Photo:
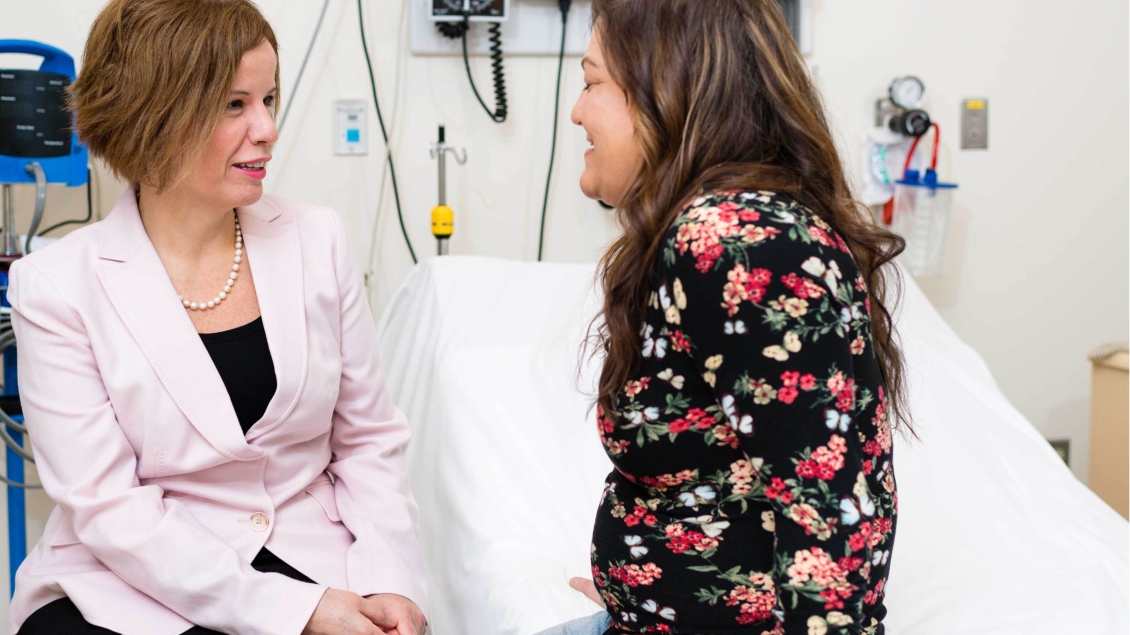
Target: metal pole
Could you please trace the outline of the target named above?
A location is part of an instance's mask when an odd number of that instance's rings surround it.
[[[449,239],[454,229],[454,212],[446,204],[446,152],[453,152],[456,162],[461,165],[466,162],[466,154],[447,147],[445,137],[445,127],[441,124],[438,128],[438,140],[430,147],[430,153],[438,162],[438,199],[436,207],[432,211],[432,231],[437,240],[437,254],[443,256],[449,254]]]
[[[445,157],[446,144],[445,143],[445,130],[444,126],[439,126],[439,139],[436,147],[436,151],[438,156],[438,205],[446,205],[446,180]]]
[[[446,153],[445,132],[445,127],[441,124],[438,129],[438,139],[436,150],[438,157],[438,206],[446,206],[446,164],[445,157]],[[446,237],[437,237],[437,252],[439,256],[449,255],[449,239]]]
[[[14,218],[15,214],[11,184],[5,183],[3,186],[3,246],[3,255],[14,255],[19,253],[18,234],[15,230],[15,223]]]

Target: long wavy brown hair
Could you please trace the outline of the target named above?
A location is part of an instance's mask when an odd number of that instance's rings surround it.
[[[889,312],[888,283],[898,296],[898,275],[885,275],[884,267],[904,249],[904,240],[876,224],[867,209],[853,198],[825,117],[824,108],[776,0],[592,0],[593,23],[610,74],[627,95],[643,157],[642,168],[616,209],[617,219],[624,231],[601,259],[598,275],[605,297],[595,336],[596,352],[605,354],[597,402],[608,416],[615,417],[617,395],[638,369],[641,357],[640,331],[664,235],[679,213],[699,192],[738,189],[763,189],[787,193],[830,224],[845,239],[867,283],[871,306],[872,339],[887,389],[893,421],[911,428],[905,405],[903,361]]]

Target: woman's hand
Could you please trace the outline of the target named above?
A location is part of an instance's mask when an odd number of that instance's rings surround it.
[[[594,583],[591,579],[587,579],[578,577],[573,577],[569,583],[570,587],[584,595],[604,609],[607,608],[605,604],[596,588]]]
[[[366,615],[378,626],[384,629],[388,635],[426,635],[426,621],[421,611],[412,601],[401,595],[386,593],[366,596],[363,600],[366,604]]]
[[[375,625],[375,613],[366,599],[354,593],[335,589],[327,589],[301,635],[387,635],[386,631]]]

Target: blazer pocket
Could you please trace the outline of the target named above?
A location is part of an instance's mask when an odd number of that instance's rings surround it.
[[[316,500],[322,507],[330,520],[336,522],[342,522],[336,504],[334,485],[327,474],[323,473],[310,484],[304,491]]]

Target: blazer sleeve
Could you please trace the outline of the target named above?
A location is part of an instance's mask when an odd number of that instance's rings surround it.
[[[295,581],[278,574],[256,572],[229,545],[197,521],[179,502],[166,499],[160,486],[140,484],[137,474],[137,457],[117,418],[104,384],[82,319],[46,275],[27,260],[12,265],[8,294],[17,341],[20,394],[38,472],[46,491],[72,522],[76,536],[107,568],[131,585],[197,625],[223,632],[256,635],[300,634],[326,588]]]
[[[427,596],[424,566],[417,537],[418,509],[409,485],[405,454],[410,435],[409,424],[390,397],[379,357],[376,330],[358,264],[343,226],[335,213],[331,213],[335,227],[334,257],[340,304],[340,349],[342,368],[338,398],[335,406],[331,436],[332,459],[328,469],[335,477],[335,498],[342,521],[357,539],[348,552],[347,565],[349,590],[364,596],[379,593],[394,593],[408,598],[427,615]]]

